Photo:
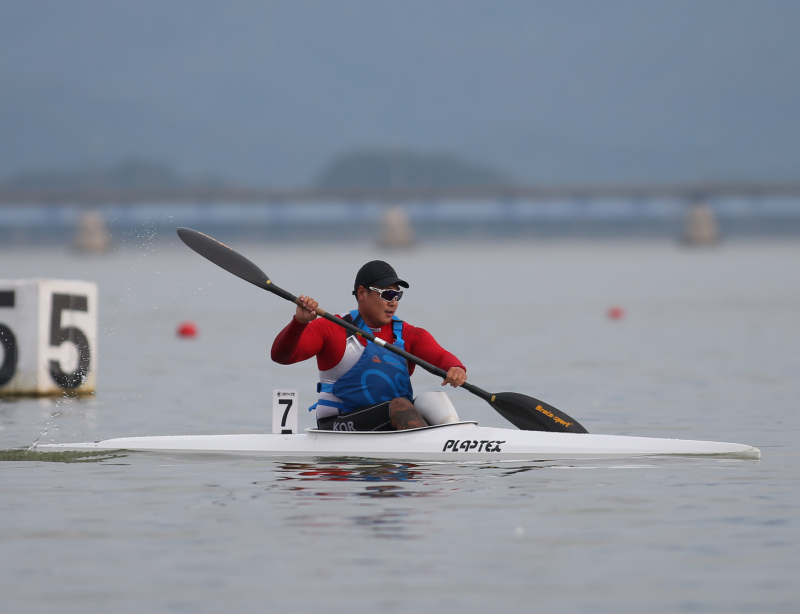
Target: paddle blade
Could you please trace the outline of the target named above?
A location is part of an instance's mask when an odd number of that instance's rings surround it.
[[[589,433],[586,429],[571,417],[552,406],[537,399],[514,392],[504,392],[493,395],[489,402],[495,410],[510,422],[522,430],[579,433]]]
[[[180,227],[177,231],[178,235],[186,245],[205,258],[229,272],[255,285],[265,288],[270,282],[268,276],[258,267],[246,258],[222,243],[196,230]]]

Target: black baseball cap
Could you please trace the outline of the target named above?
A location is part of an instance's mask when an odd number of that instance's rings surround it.
[[[355,279],[353,295],[355,295],[358,287],[362,286],[366,288],[373,286],[384,288],[396,284],[405,288],[409,288],[409,284],[398,277],[395,271],[388,263],[379,260],[375,260],[367,263],[360,268]]]

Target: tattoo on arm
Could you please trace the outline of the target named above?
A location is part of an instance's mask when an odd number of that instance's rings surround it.
[[[406,398],[395,398],[390,405],[390,415],[392,426],[397,430],[405,430],[415,428],[420,428],[428,425],[413,405]]]

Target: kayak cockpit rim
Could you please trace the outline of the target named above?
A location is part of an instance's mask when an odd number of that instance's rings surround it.
[[[429,430],[456,426],[471,425],[478,426],[478,421],[459,421],[450,423],[440,424],[397,431],[364,431],[334,430],[324,430],[316,428],[308,428],[304,430],[308,433],[315,434],[333,434],[340,435],[344,434],[355,435],[395,435]]]

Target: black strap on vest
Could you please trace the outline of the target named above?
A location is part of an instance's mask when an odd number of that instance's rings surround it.
[[[352,324],[353,320],[350,314],[351,313],[348,313],[344,315],[342,319],[346,322]],[[356,336],[356,333],[348,330],[347,333],[347,338],[351,337],[352,336]]]

